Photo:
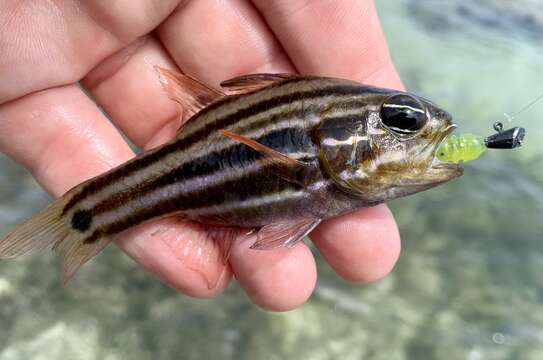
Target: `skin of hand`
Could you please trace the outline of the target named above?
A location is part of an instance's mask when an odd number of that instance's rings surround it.
[[[403,88],[391,61],[373,2],[369,0],[162,0],[77,1],[73,0],[38,1],[5,0],[0,5],[0,150],[25,166],[49,193],[57,198],[74,186],[130,159],[134,154],[117,129],[144,150],[171,139],[179,125],[180,110],[162,89],[154,69],[155,65],[183,72],[215,86],[221,81],[238,75],[263,72],[296,72],[348,78],[381,87]],[[214,297],[222,292],[234,276],[254,303],[263,308],[278,311],[293,309],[306,301],[316,285],[316,268],[314,257],[306,244],[300,243],[292,248],[269,251],[250,250],[247,242],[235,242],[226,268],[216,286],[210,289],[202,277],[187,265],[180,253],[190,244],[208,242],[200,225],[170,218],[143,224],[122,234],[116,242],[126,253],[165,283],[183,293],[198,298]],[[350,281],[363,283],[377,280],[389,272],[400,254],[400,239],[396,224],[388,208],[382,205],[325,221],[309,236],[332,268],[342,277]],[[206,272],[223,265],[220,259],[200,263]],[[99,109],[96,103],[111,117],[114,126]]]

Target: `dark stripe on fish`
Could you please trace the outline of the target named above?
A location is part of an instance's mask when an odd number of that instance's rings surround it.
[[[149,219],[186,210],[196,211],[200,208],[207,208],[235,202],[239,202],[262,199],[268,196],[273,196],[287,190],[294,192],[307,191],[290,183],[263,170],[262,172],[250,174],[242,178],[224,183],[219,186],[207,188],[197,193],[183,194],[159,202],[130,212],[128,216],[103,225],[93,231],[85,240],[86,243],[97,241],[103,236],[119,233],[131,227],[141,223]],[[251,188],[256,183],[260,183],[262,193],[243,194],[242,189]],[[268,204],[268,206],[277,206],[278,203],[296,201],[288,197],[280,197],[272,204]],[[261,206],[258,203],[248,209],[244,209],[243,211],[251,210],[252,212],[260,210]],[[235,213],[239,209],[229,209],[229,213]],[[208,204],[203,204],[203,202],[208,202]]]
[[[129,214],[121,218],[100,226],[93,231],[86,241],[90,242],[95,241],[102,236],[117,233],[142,222],[151,217],[157,217],[174,212],[192,214],[198,214],[199,209],[209,208],[210,216],[227,216],[212,207],[226,207],[229,214],[236,213],[239,217],[246,213],[264,212],[267,206],[261,206],[259,202],[263,199],[286,191],[307,192],[308,190],[284,180],[266,170],[266,165],[260,165],[249,173],[243,171],[246,167],[258,161],[263,155],[242,144],[237,144],[218,152],[214,152],[190,162],[160,177],[138,189],[135,193],[127,194],[120,199],[111,198],[90,209],[94,215],[113,210],[117,206],[125,204],[122,199],[137,199],[149,193],[176,184],[179,191],[176,195],[168,194],[166,198],[157,196],[154,202],[147,202],[140,207],[135,206],[129,210]],[[313,153],[312,158],[307,160],[312,161],[316,160],[316,148],[310,137],[313,130],[300,127],[295,127],[278,130],[273,130],[256,140],[260,143],[275,149],[280,149],[286,154],[293,152],[306,152]],[[183,190],[183,182],[215,173],[225,167],[239,171],[239,176],[229,180],[216,182],[212,179],[198,188],[188,192]],[[343,115],[335,114],[322,119],[324,123],[347,122],[359,122],[357,115]],[[246,201],[255,202],[252,206],[242,208],[228,207],[229,203],[235,205]],[[249,192],[245,189],[254,189],[253,183],[260,183],[261,193]],[[277,206],[277,202],[283,204],[290,203],[288,198],[275,198],[273,206]],[[352,101],[352,106],[361,105]],[[287,212],[289,207],[284,207]]]
[[[246,118],[291,102],[328,96],[355,96],[361,93],[361,88],[355,84],[350,85],[335,85],[304,91],[292,90],[295,92],[281,94],[249,105],[225,116],[202,124],[202,126],[187,136],[179,138],[174,141],[129,162],[120,167],[113,170],[85,185],[81,191],[73,196],[63,209],[64,215],[80,201],[99,191],[104,187],[136,172],[158,161],[172,153],[184,150],[208,136],[212,130],[222,129],[242,121]],[[199,118],[210,112],[209,107],[217,108],[226,103],[219,101],[206,108],[195,116]],[[279,85],[285,85],[295,81],[293,80],[283,82]]]
[[[87,210],[94,216],[111,211],[118,207],[126,204],[135,199],[134,211],[138,210],[138,204],[137,199],[170,185],[176,184],[182,198],[189,197],[191,201],[180,203],[181,199],[175,197],[159,200],[158,204],[149,203],[141,204],[145,207],[171,208],[165,204],[170,203],[179,211],[201,207],[212,206],[225,201],[216,197],[210,198],[205,196],[207,191],[215,194],[223,191],[229,187],[234,187],[243,178],[263,170],[267,165],[262,163],[248,174],[246,168],[258,162],[262,157],[260,153],[243,144],[233,143],[232,146],[219,152],[213,152],[189,162],[138,187],[108,198]],[[311,159],[306,158],[305,160],[315,160],[316,152],[306,129],[297,127],[272,131],[257,139],[258,143],[280,150],[286,154],[302,151],[314,155]],[[225,182],[220,178],[210,180],[198,188],[187,192],[183,187],[184,182],[208,175],[212,175],[225,168],[230,168],[232,172],[239,172],[239,175]],[[244,194],[244,187],[238,187],[237,194],[241,199],[252,194]]]
[[[149,179],[140,186],[121,191],[98,203],[91,209],[93,214],[99,214],[105,211],[109,211],[117,205],[122,204],[135,197],[141,196],[160,187],[177,183],[208,175],[234,164],[231,160],[234,156],[238,157],[236,163],[249,163],[255,160],[257,153],[246,146],[232,142],[229,146],[220,150],[200,156],[187,162],[165,174],[161,174],[153,179]],[[310,137],[300,137],[306,132],[311,135],[312,129],[302,128],[304,120],[300,118],[305,111],[299,110],[295,112],[288,111],[274,115],[270,118],[263,119],[253,125],[262,128],[263,134],[255,140],[262,144],[281,151],[286,154],[299,150],[299,144],[304,148],[309,148],[308,144],[294,143],[298,140],[310,141]],[[342,102],[342,110],[346,111],[360,108],[364,105],[360,100]],[[278,120],[286,120],[291,122],[291,128],[275,129]],[[350,119],[355,116],[348,117],[337,115],[324,118],[324,120],[330,119],[335,120]],[[308,158],[297,159],[303,161],[312,161]],[[268,122],[268,129],[262,127]],[[245,156],[248,152],[253,158]],[[292,133],[291,129],[298,129]]]

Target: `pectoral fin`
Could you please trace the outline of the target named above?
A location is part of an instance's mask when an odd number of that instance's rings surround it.
[[[306,219],[291,221],[287,221],[269,224],[261,228],[256,235],[257,239],[250,249],[267,250],[282,247],[291,247],[300,241],[320,223],[321,219],[308,218]]]
[[[251,139],[230,131],[228,130],[220,130],[222,134],[238,142],[242,143],[263,154],[273,159],[277,162],[287,166],[297,167],[298,166],[303,166],[304,163],[292,158],[277,151],[271,148],[261,144]]]
[[[252,74],[239,76],[228,80],[223,81],[220,85],[225,88],[231,93],[241,94],[257,90],[268,86],[274,83],[281,81],[287,80],[298,76],[293,74],[269,74],[261,73],[259,74]]]
[[[225,129],[219,131],[224,135],[255,150],[263,155],[272,162],[271,170],[274,174],[288,181],[296,184],[302,186],[306,185],[307,175],[313,168],[312,164],[300,161],[269,147],[259,143],[256,141]]]

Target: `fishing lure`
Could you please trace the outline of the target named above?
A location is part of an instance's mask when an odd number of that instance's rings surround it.
[[[521,127],[514,127],[504,131],[502,122],[496,122],[493,127],[496,133],[485,138],[479,135],[472,134],[452,135],[445,139],[439,147],[436,153],[436,157],[441,161],[453,163],[468,162],[476,159],[482,155],[488,149],[513,149],[521,146],[525,135],[525,129]],[[519,115],[523,113],[538,103],[543,100],[543,94],[541,94],[531,101],[513,115],[503,113],[510,123]]]
[[[521,127],[515,127],[504,131],[502,122],[498,122],[493,125],[497,133],[487,137],[468,133],[460,135],[452,135],[445,139],[439,147],[436,154],[437,158],[442,161],[454,163],[466,162],[474,160],[480,157],[488,149],[513,149],[521,146],[525,135],[525,129]]]

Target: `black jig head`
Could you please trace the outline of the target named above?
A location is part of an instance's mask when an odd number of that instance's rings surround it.
[[[507,130],[503,130],[503,124],[500,122],[496,122],[493,127],[496,131],[496,134],[491,135],[485,138],[485,144],[487,148],[498,149],[513,149],[521,146],[525,135],[525,129],[521,127],[515,127]]]

